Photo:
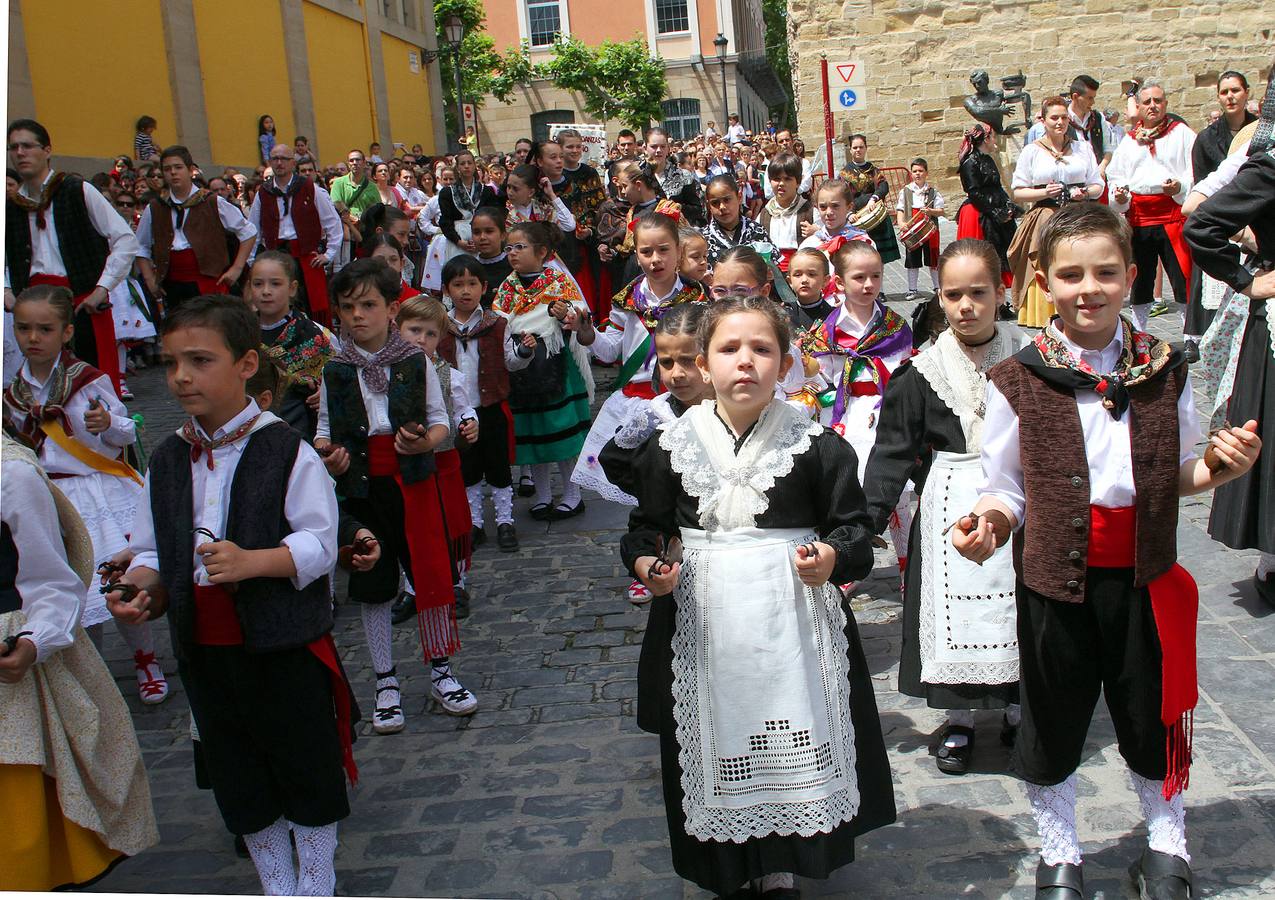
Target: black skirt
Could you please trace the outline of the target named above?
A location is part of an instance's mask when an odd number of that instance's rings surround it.
[[[885,749],[874,694],[856,623],[847,607],[847,629],[852,720],[855,733],[856,770],[861,803],[857,817],[828,833],[809,837],[772,835],[739,843],[701,840],[686,833],[681,780],[680,752],[673,713],[672,643],[675,624],[675,600],[671,597],[653,599],[639,666],[638,705],[639,726],[660,735],[663,790],[674,868],[680,876],[722,896],[734,892],[750,880],[781,872],[821,879],[854,860],[854,837],[893,823],[896,817],[891,771]]]
[[[1240,352],[1233,390],[1228,409],[1228,421],[1237,427],[1252,418],[1258,421],[1263,450],[1252,470],[1244,476],[1215,489],[1208,533],[1216,540],[1233,549],[1256,549],[1265,553],[1275,553],[1275,453],[1268,448],[1275,448],[1275,367],[1265,301],[1253,301]]]
[[[920,531],[921,514],[913,516],[909,545],[909,553],[905,574],[905,590],[903,600],[903,631],[898,683],[899,693],[925,699],[931,709],[997,709],[1018,701],[1018,684],[928,684],[921,681],[921,666],[919,636],[921,579],[923,570]]]

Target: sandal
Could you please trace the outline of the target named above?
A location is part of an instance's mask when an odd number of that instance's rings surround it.
[[[552,508],[549,503],[540,503],[532,506],[529,511],[531,518],[540,521],[546,521],[552,518]]]
[[[1037,865],[1035,900],[1081,900],[1085,897],[1082,865],[1065,863],[1052,866],[1046,864],[1042,859]]]
[[[1194,895],[1194,879],[1189,864],[1179,856],[1152,850],[1148,847],[1137,862],[1130,866],[1130,874],[1143,900],[1190,900]]]
[[[965,774],[969,769],[975,742],[974,729],[962,726],[948,724],[941,733],[939,746],[936,752],[936,763],[939,770],[947,774],[958,775]],[[946,744],[948,737],[953,735],[964,735],[968,739],[965,745],[957,747],[951,747]]]

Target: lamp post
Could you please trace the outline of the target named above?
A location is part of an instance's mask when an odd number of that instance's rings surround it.
[[[465,132],[464,107],[463,107],[460,47],[464,37],[465,27],[459,16],[454,14],[448,16],[443,25],[444,35],[452,50],[452,56],[455,79],[457,128],[458,132],[458,145],[463,149],[463,139]]]
[[[723,33],[719,32],[713,42],[716,49],[720,67],[722,84],[722,108],[721,125],[722,129],[727,129],[728,108],[725,57],[728,40]]]

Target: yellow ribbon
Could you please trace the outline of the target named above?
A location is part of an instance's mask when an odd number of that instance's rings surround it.
[[[106,474],[133,479],[139,486],[144,484],[143,476],[121,459],[109,459],[67,435],[60,422],[56,420],[40,422],[40,428],[55,444],[78,460],[95,469]]]

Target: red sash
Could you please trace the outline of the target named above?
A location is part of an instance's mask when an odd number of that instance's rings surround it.
[[[237,616],[232,595],[221,585],[194,585],[195,619],[195,640],[197,644],[208,646],[241,646],[244,640],[241,626]]]
[[[472,532],[473,526],[463,478],[459,451],[454,448],[446,451],[436,451],[437,482],[453,558],[462,571],[467,570],[472,556]]]
[[[652,381],[636,382],[629,381],[622,389],[623,395],[648,400],[653,400],[657,395]]]
[[[225,294],[229,292],[228,287],[217,280],[204,275],[200,270],[197,258],[193,248],[171,251],[169,265],[165,280],[196,284],[199,294]]]
[[[287,242],[287,249],[297,262],[305,286],[310,308],[310,318],[325,327],[331,327],[330,305],[328,292],[326,271],[324,267],[311,265],[311,261],[316,257],[322,257],[317,252],[303,253],[300,249],[300,242],[297,238]]]
[[[96,368],[110,377],[115,392],[119,396],[122,375],[119,369],[113,314],[109,308],[89,315],[90,322],[93,328],[95,346],[97,353]],[[28,282],[29,286],[42,285],[52,285],[70,288],[70,282],[66,277],[41,273],[31,275]],[[73,306],[77,309],[92,291],[73,297]]]
[[[1190,283],[1192,262],[1190,251],[1184,239],[1185,218],[1178,203],[1171,196],[1164,194],[1133,194],[1127,216],[1130,223],[1133,227],[1163,226],[1184,277]]]
[[[1199,597],[1196,582],[1182,566],[1175,563],[1167,572],[1153,580],[1148,586],[1162,654],[1162,696],[1161,719],[1167,730],[1166,739],[1167,771],[1162,794],[1167,800],[1188,786],[1193,732],[1193,711],[1198,701],[1196,658],[1196,629]],[[1111,508],[1090,506],[1091,523],[1087,562],[1089,567],[1132,568],[1135,563],[1136,517],[1135,507]]]

